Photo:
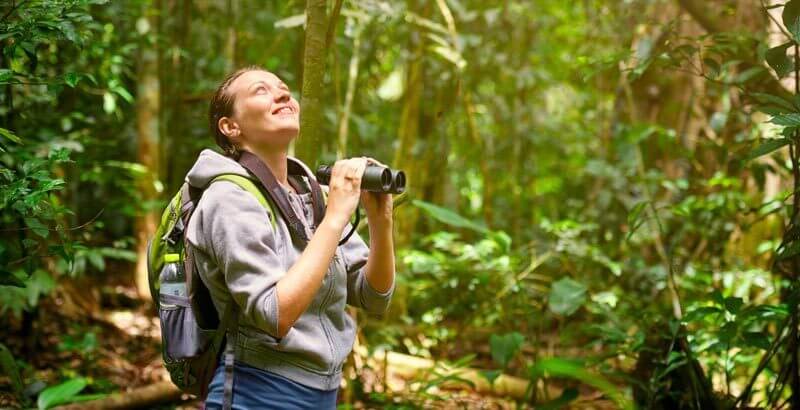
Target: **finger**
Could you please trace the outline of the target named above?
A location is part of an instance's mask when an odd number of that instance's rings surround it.
[[[365,171],[367,165],[367,161],[366,158],[362,157],[354,160],[355,162],[355,173],[359,181],[361,180]]]
[[[347,160],[346,161],[346,178],[349,180],[354,180],[358,178],[357,169],[357,167],[354,159],[349,159]]]
[[[369,157],[365,157],[369,163],[370,163],[384,167],[389,168],[389,167],[373,158]]]
[[[331,175],[330,180],[331,182],[335,181],[339,182],[337,181],[341,178],[343,171],[343,165],[342,160],[337,160],[334,164],[331,170]]]

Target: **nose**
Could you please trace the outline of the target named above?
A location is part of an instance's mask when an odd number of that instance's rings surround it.
[[[291,95],[289,91],[281,88],[277,88],[279,89],[275,95],[275,101],[280,103],[281,102],[288,102],[291,97]]]

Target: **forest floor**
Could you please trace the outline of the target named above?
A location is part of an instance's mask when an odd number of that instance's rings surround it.
[[[86,377],[91,382],[82,393],[107,393],[128,391],[170,379],[161,362],[160,343],[161,337],[158,320],[149,305],[136,298],[134,287],[118,285],[103,286],[99,292],[81,292],[81,284],[77,283],[74,289],[58,289],[52,297],[42,300],[34,316],[24,314],[21,319],[6,314],[0,320],[0,327],[10,330],[10,334],[3,341],[18,361],[22,358],[22,373],[27,376],[27,390],[32,398],[43,388],[73,377]],[[410,391],[408,380],[390,380],[384,383],[382,372],[364,366],[358,376],[362,392],[349,391],[351,406],[340,404],[340,408],[367,409],[377,408],[510,409],[530,407],[511,400],[466,390],[432,389],[422,394]],[[599,409],[614,408],[591,391],[581,391],[581,398],[574,402],[572,408]],[[9,377],[0,374],[0,408],[21,408],[21,403],[14,398]],[[158,409],[196,409],[202,407],[200,402],[185,394],[181,401],[165,404]],[[395,386],[390,395],[379,393],[385,385],[406,387],[398,390]],[[344,393],[340,389],[340,403]]]

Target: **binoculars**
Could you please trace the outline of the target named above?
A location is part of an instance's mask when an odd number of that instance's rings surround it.
[[[406,180],[404,171],[394,170],[390,168],[374,164],[367,164],[363,175],[361,179],[361,189],[373,192],[397,194],[402,194],[405,190]],[[320,165],[316,172],[317,181],[321,184],[325,185],[329,185],[332,170],[332,166],[328,165]]]

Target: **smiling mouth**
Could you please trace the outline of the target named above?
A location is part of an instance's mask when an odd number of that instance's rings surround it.
[[[273,115],[290,115],[295,114],[295,112],[293,108],[289,106],[284,106],[280,108],[279,108],[272,112]]]

